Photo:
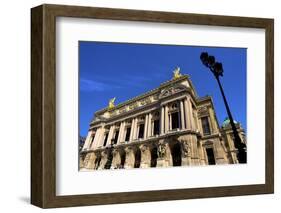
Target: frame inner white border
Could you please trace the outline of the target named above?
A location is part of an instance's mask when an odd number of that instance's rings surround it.
[[[205,187],[238,185],[265,184],[265,30],[259,29],[189,25],[119,21],[58,17],[56,23],[56,113],[56,195],[92,194],[101,193],[139,191]],[[244,165],[233,165],[165,168],[120,170],[107,170],[91,172],[78,172],[78,95],[79,91],[78,84],[78,40],[116,42],[186,45],[201,46],[242,47],[247,48],[247,121],[248,163]]]

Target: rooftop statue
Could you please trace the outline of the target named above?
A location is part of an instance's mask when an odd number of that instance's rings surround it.
[[[177,67],[173,72],[174,73],[173,78],[174,79],[176,79],[182,76],[182,74],[180,72],[180,67]]]
[[[114,104],[116,97],[113,98],[109,100],[108,108],[111,109],[115,107],[115,104]]]

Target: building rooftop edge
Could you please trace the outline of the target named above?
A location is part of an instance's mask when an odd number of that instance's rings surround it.
[[[120,108],[125,105],[129,104],[133,102],[141,99],[152,94],[157,92],[160,89],[169,85],[170,84],[181,81],[185,79],[189,80],[190,82],[189,76],[187,74],[183,74],[182,76],[176,79],[172,79],[161,83],[159,87],[155,88],[144,93],[127,100],[127,101],[122,102],[116,105],[112,110],[114,110]],[[98,115],[103,113],[107,111],[108,111],[108,107],[106,107],[102,109],[95,112],[95,115]],[[192,88],[194,87],[192,86],[191,86]]]

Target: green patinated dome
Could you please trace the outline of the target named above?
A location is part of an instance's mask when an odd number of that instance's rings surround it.
[[[230,125],[230,119],[227,117],[226,117],[223,122],[222,125],[222,127],[226,127],[226,126]],[[234,120],[234,124],[237,124],[238,122]]]

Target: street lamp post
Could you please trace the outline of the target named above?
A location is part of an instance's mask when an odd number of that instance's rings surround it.
[[[239,163],[246,163],[247,159],[246,154],[246,146],[241,140],[237,131],[237,129],[234,123],[232,115],[228,104],[222,87],[219,76],[223,76],[223,70],[222,63],[216,62],[214,56],[209,56],[207,52],[202,52],[200,58],[202,62],[206,67],[210,69],[210,70],[214,75],[218,83],[221,93],[223,97],[224,103],[226,107],[227,113],[230,120],[230,123],[232,128],[234,139],[234,143],[235,147],[238,151],[237,156]]]

